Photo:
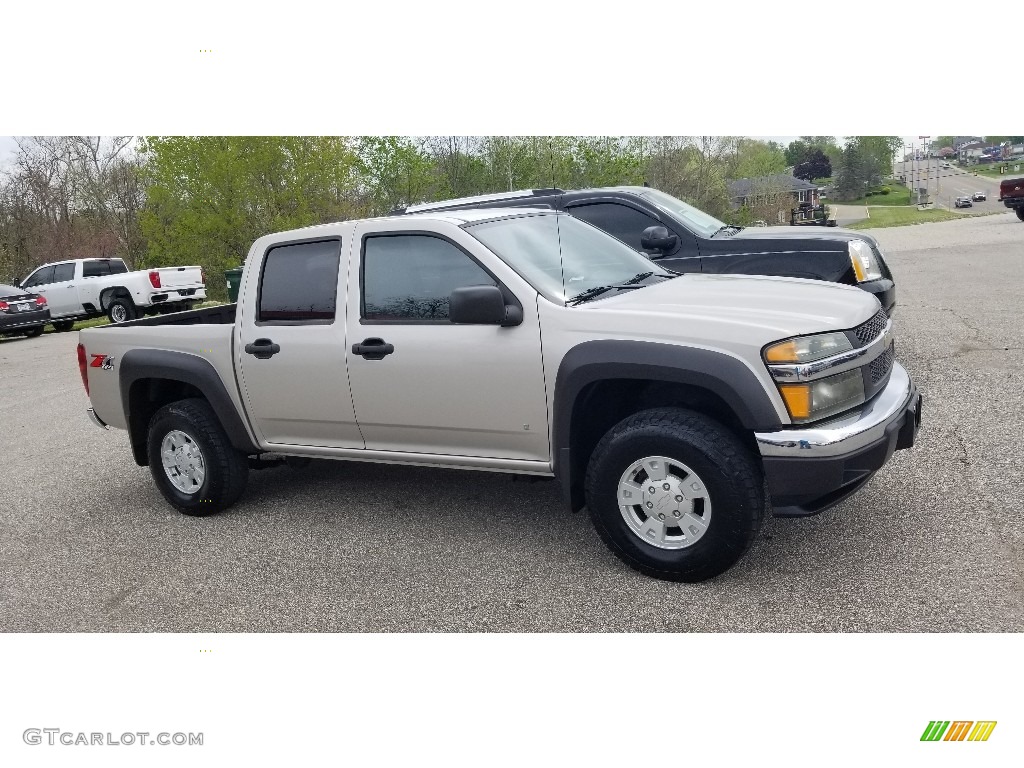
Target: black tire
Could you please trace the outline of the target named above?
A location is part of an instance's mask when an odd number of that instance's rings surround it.
[[[1024,221],[1024,206],[1015,208],[1015,213],[1019,220]]]
[[[26,330],[24,333],[26,337],[30,338],[34,338],[40,336],[44,330],[44,326],[37,326]]]
[[[134,304],[131,299],[122,297],[113,300],[109,305],[107,309],[107,316],[111,323],[118,323],[127,322],[136,318],[138,314]]]
[[[66,332],[72,330],[75,324],[75,320],[64,320],[60,321],[53,321],[51,324],[56,332]]]
[[[228,508],[240,497],[245,488],[248,475],[247,457],[233,447],[209,404],[205,400],[194,398],[173,402],[159,409],[151,419],[147,439],[147,449],[151,473],[158,488],[170,504],[186,515],[206,516]],[[188,493],[175,487],[163,465],[161,450],[163,439],[174,430],[183,433],[195,443],[201,452],[205,469],[205,476],[201,484],[194,492]]]
[[[660,408],[640,412],[618,423],[599,442],[589,462],[585,483],[587,506],[597,532],[614,554],[631,567],[649,576],[669,581],[696,582],[717,576],[731,567],[747,552],[762,524],[767,506],[764,481],[759,465],[736,436],[714,420],[684,408]],[[660,456],[676,460],[690,468],[704,484],[712,512],[705,532],[691,545],[678,549],[663,549],[650,544],[631,528],[619,507],[618,486],[621,477],[633,463],[650,456]],[[643,515],[643,505],[637,504],[634,509]]]

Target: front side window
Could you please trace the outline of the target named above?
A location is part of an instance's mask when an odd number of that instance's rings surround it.
[[[25,288],[42,285],[46,285],[53,282],[54,268],[52,265],[41,269],[31,275],[23,284]]]
[[[362,261],[362,319],[372,322],[448,322],[450,293],[457,288],[484,285],[497,285],[496,281],[474,260],[451,242],[426,234],[368,236],[365,240]]]
[[[661,223],[651,216],[629,206],[611,203],[596,203],[571,207],[567,211],[572,215],[585,221],[617,238],[636,250],[642,250],[641,239],[644,230],[652,226],[659,226]]]
[[[333,321],[336,315],[336,301],[341,244],[338,240],[286,244],[269,249],[263,264],[259,296],[258,321],[272,323],[316,322]]]
[[[639,194],[650,201],[658,208],[677,218],[694,232],[706,237],[710,237],[726,226],[722,221],[670,195],[655,189],[645,189]]]
[[[57,283],[70,281],[74,279],[75,266],[74,263],[57,264],[54,269],[53,283]]]
[[[467,225],[463,228],[493,251],[541,294],[553,301],[566,302],[599,287],[620,284],[644,275],[671,276],[644,256],[608,234],[570,215],[541,215],[513,217]]]

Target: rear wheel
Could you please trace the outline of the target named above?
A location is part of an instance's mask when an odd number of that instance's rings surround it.
[[[55,331],[60,332],[65,332],[70,331],[74,327],[75,321],[71,320],[64,320],[60,321],[53,321],[52,325]]]
[[[108,307],[107,311],[107,315],[111,323],[122,323],[135,319],[136,315],[136,309],[130,298],[117,298],[112,301]]]
[[[40,336],[43,332],[45,326],[36,326],[25,331],[25,336],[29,338],[34,338]]]
[[[233,447],[210,406],[205,400],[194,398],[174,402],[159,409],[151,419],[147,441],[147,447],[150,469],[156,484],[167,501],[184,514],[195,516],[209,515],[230,507],[241,495],[247,483],[248,465],[246,456]]]
[[[585,483],[587,505],[596,530],[615,555],[635,569],[650,576],[671,581],[697,582],[719,575],[736,563],[750,547],[765,515],[766,503],[763,480],[758,464],[735,435],[716,422],[696,412],[680,408],[662,408],[641,412],[620,422],[601,439],[590,460]]]
[[[1024,206],[1015,208],[1015,212],[1019,220],[1024,221]]]

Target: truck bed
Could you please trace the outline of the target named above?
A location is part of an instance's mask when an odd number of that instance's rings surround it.
[[[150,316],[119,324],[115,326],[101,326],[106,328],[115,327],[121,328],[139,326],[199,325],[233,325],[235,321],[237,305],[233,303],[218,306],[162,315]]]

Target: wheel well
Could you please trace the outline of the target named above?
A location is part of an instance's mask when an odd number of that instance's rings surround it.
[[[148,466],[147,437],[149,424],[156,411],[169,403],[188,398],[206,399],[203,393],[193,385],[176,380],[151,378],[137,380],[133,382],[129,391],[129,434],[135,461],[140,466]]]
[[[583,507],[583,481],[590,458],[599,441],[613,426],[634,413],[658,407],[684,407],[714,419],[737,436],[754,455],[759,455],[753,432],[744,428],[739,418],[719,395],[702,387],[680,383],[634,379],[611,379],[589,383],[579,394],[573,406],[570,431],[570,493],[571,505],[575,510]]]
[[[117,299],[126,299],[134,306],[131,294],[128,289],[122,286],[116,286],[104,289],[100,296],[100,306],[105,313],[113,301]]]

